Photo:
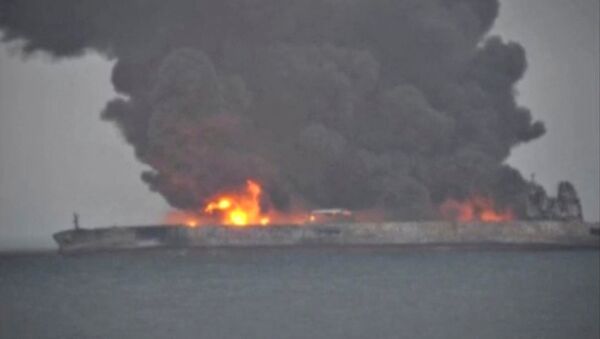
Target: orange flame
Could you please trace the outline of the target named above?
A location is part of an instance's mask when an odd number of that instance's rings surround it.
[[[258,183],[252,180],[247,180],[244,190],[240,192],[222,193],[216,195],[208,201],[201,212],[181,211],[172,211],[167,215],[166,222],[170,224],[182,224],[193,228],[203,224],[207,224],[214,223],[216,218],[218,223],[238,227],[243,227],[247,225],[267,225],[271,222],[271,218],[267,215],[262,213],[260,204],[262,189]]]
[[[459,201],[451,199],[445,201],[440,207],[441,214],[444,218],[462,222],[471,222],[475,221],[488,222],[502,222],[514,220],[514,212],[509,208],[501,210],[497,209],[493,200],[489,198],[479,196],[475,196],[464,201]]]
[[[263,226],[275,224],[282,225],[297,224],[303,224],[309,222],[309,214],[301,206],[296,206],[291,210],[284,212],[279,212],[273,209],[267,212],[262,209],[261,205],[263,190],[261,186],[257,181],[248,179],[244,187],[240,189],[224,191],[211,197],[199,211],[172,211],[167,214],[165,223],[175,225],[185,225],[192,228],[216,223],[233,227],[244,227],[250,225],[259,225]]]
[[[202,211],[208,215],[217,216],[222,224],[242,227],[253,224],[258,225],[266,225],[270,223],[270,217],[261,212],[261,200],[262,188],[258,183],[252,180],[247,180],[245,190],[237,193],[229,193],[219,194],[213,198],[211,198]]]

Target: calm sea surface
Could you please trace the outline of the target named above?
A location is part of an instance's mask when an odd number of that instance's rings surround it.
[[[292,248],[294,249],[174,250],[98,254],[72,257],[53,255],[0,255],[0,338],[440,338],[599,338],[600,311],[600,252],[592,250],[568,251],[463,251],[350,248]]]

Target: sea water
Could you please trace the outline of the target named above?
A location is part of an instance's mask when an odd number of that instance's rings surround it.
[[[187,250],[165,250],[90,254],[66,257],[55,254],[20,254],[0,255],[0,338],[356,338],[599,338],[600,311],[600,252],[594,250],[548,251],[526,250],[468,250],[369,248],[274,248]]]

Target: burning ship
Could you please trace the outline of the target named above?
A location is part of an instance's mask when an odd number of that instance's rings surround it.
[[[381,245],[416,246],[519,246],[582,247],[598,247],[600,239],[589,232],[594,225],[580,222],[540,221],[520,221],[493,223],[476,222],[462,223],[439,221],[431,222],[334,223],[329,224],[285,225],[249,225],[237,228],[224,225],[205,225],[193,228],[186,225],[166,225],[121,227],[69,230],[59,232],[53,235],[62,253],[68,253],[107,250],[132,249],[159,247],[231,247],[328,245],[345,246]]]
[[[531,220],[515,220],[512,210],[498,210],[491,200],[479,197],[466,201],[447,201],[441,207],[441,213],[446,217],[444,221],[393,222],[369,220],[346,209],[327,209],[315,210],[305,215],[282,215],[262,212],[260,206],[261,186],[250,179],[243,194],[223,194],[209,201],[200,214],[178,212],[168,215],[166,224],[156,225],[84,229],[79,227],[78,216],[74,217],[75,229],[57,232],[54,237],[62,253],[72,253],[105,250],[152,248],[282,246],[330,245],[343,246],[385,245],[408,246],[499,246],[599,247],[600,240],[591,230],[597,230],[598,225],[583,222],[579,202],[571,185],[560,184],[558,198],[549,198],[536,186],[532,186],[527,210]]]
[[[518,201],[526,191],[526,180],[507,161],[512,149],[542,137],[547,129],[516,97],[516,84],[523,78],[528,64],[524,47],[490,32],[500,11],[500,0],[442,0],[270,1],[211,0],[207,1],[122,1],[110,6],[98,6],[93,0],[74,7],[72,1],[52,2],[56,10],[48,11],[46,2],[0,1],[0,30],[4,42],[15,42],[24,55],[40,52],[56,58],[79,57],[93,52],[113,62],[111,80],[116,94],[102,110],[102,119],[115,125],[144,168],[140,179],[180,212],[168,217],[163,226],[64,231],[54,235],[62,250],[151,246],[314,243],[359,244],[365,243],[538,242],[567,243],[588,237],[588,227],[578,215],[578,205],[564,204],[565,199],[549,199],[541,189],[530,206]],[[210,199],[222,190],[243,186],[249,178],[267,193],[263,203],[247,206],[248,200]],[[307,209],[339,206],[355,211],[354,220],[307,221],[311,214],[294,211],[294,203],[306,204]],[[384,211],[385,217],[364,217],[358,212],[373,209]],[[389,224],[388,220],[443,220]],[[502,207],[514,203],[511,210]]]

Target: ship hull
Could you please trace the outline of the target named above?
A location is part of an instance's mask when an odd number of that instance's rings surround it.
[[[537,245],[563,247],[599,247],[600,237],[591,234],[590,230],[598,224],[551,222],[523,222],[504,223],[463,223],[441,222],[404,222],[290,225],[254,226],[238,228],[215,225],[192,228],[178,225],[137,226],[68,230],[53,234],[61,253],[71,253],[97,251],[169,247],[227,247],[272,246],[333,245],[340,246],[373,245],[419,246],[424,245],[449,246],[490,246],[494,245],[515,246],[526,246]]]

